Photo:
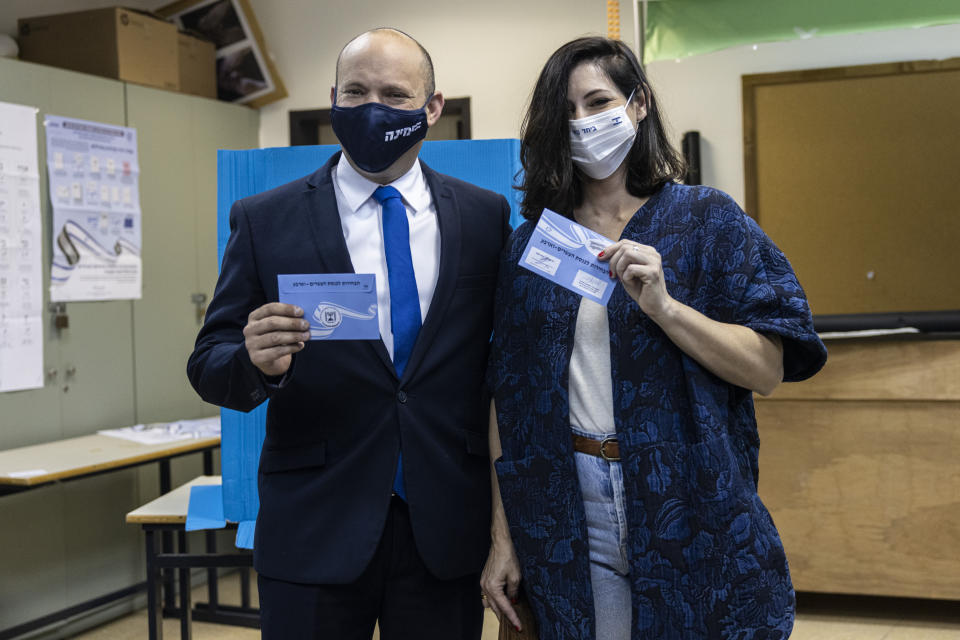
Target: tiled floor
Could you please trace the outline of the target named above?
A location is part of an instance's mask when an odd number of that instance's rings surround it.
[[[74,637],[78,640],[142,640],[147,637],[148,626],[146,608]],[[192,625],[193,640],[259,640],[260,636],[259,630],[195,622]],[[221,578],[219,589],[220,601],[225,604],[240,605],[240,584],[238,572]],[[497,619],[489,612],[485,621],[482,640],[496,640],[498,635]],[[163,633],[165,640],[179,640],[179,620],[166,618],[163,622]],[[206,586],[201,586],[194,589],[192,594],[193,602],[207,602]],[[252,579],[252,606],[258,606],[255,575]],[[379,633],[375,630],[372,640],[379,640]]]
[[[798,598],[798,617],[790,640],[960,640],[960,602],[944,601],[836,596],[817,594],[801,594]]]
[[[833,596],[801,594],[798,604],[799,614],[791,640],[960,640],[960,602],[948,602]],[[146,637],[147,624],[146,611],[142,610],[75,637],[81,640],[140,640]],[[193,623],[193,640],[257,640],[260,636],[257,630],[200,623]],[[221,580],[221,600],[228,604],[239,604],[239,581],[236,573]],[[489,612],[484,627],[483,640],[497,640],[496,620]],[[179,639],[178,620],[164,620],[164,638]],[[207,595],[203,587],[194,590],[194,602],[205,601]],[[379,640],[376,632],[372,640]]]

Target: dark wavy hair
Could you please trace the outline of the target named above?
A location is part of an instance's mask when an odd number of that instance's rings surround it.
[[[686,171],[684,159],[672,146],[667,138],[656,99],[640,64],[633,52],[622,41],[599,37],[583,37],[567,43],[552,54],[540,74],[522,125],[520,155],[523,174],[522,182],[518,188],[522,192],[521,215],[528,220],[537,220],[545,207],[572,218],[574,208],[580,204],[583,196],[582,183],[584,176],[573,164],[570,151],[567,98],[568,82],[571,71],[582,62],[594,62],[610,79],[625,97],[635,90],[644,92],[647,104],[647,115],[639,124],[637,137],[625,161],[628,166],[626,184],[629,193],[640,198],[655,193],[665,182],[683,179]]]

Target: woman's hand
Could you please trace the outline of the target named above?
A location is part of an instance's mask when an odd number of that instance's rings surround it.
[[[512,625],[519,631],[521,630],[520,620],[512,605],[516,600],[521,577],[520,567],[512,543],[508,537],[504,540],[495,540],[491,545],[490,552],[482,573],[480,582],[484,600],[484,606],[490,607],[500,621],[505,614]]]
[[[627,240],[622,240],[605,248],[597,257],[602,261],[608,261],[611,278],[619,279],[630,297],[636,302],[644,313],[654,319],[664,316],[674,301],[666,290],[660,254],[653,247]]]
[[[772,393],[783,377],[783,346],[779,336],[761,334],[746,326],[718,322],[671,297],[666,290],[660,254],[652,247],[627,240],[622,240],[605,248],[597,257],[602,261],[609,261],[611,277],[620,279],[626,291],[646,315],[657,324],[674,344],[700,364],[726,382],[766,395]]]
[[[522,631],[519,617],[512,605],[516,602],[521,576],[520,565],[512,542],[495,468],[495,462],[502,454],[495,402],[491,399],[489,418],[488,443],[490,450],[491,470],[491,548],[480,579],[484,607],[490,607],[500,621],[504,615],[518,631]]]

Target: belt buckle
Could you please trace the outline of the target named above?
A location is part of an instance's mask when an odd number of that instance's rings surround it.
[[[612,462],[618,462],[622,459],[618,456],[614,457],[607,455],[606,450],[606,445],[610,443],[617,444],[618,442],[617,438],[613,437],[608,437],[601,441],[600,446],[600,455],[605,461]]]

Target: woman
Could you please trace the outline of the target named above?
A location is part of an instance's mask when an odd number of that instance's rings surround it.
[[[806,299],[785,257],[730,197],[714,189],[677,185],[684,165],[667,141],[654,95],[635,56],[622,42],[586,37],[564,45],[550,57],[540,76],[524,124],[520,156],[524,167],[522,215],[529,221],[515,231],[501,261],[489,381],[494,393],[490,433],[494,491],[493,543],[482,581],[486,604],[519,626],[512,605],[521,573],[543,639],[786,639],[793,627],[794,595],[782,546],[770,517],[757,495],[758,439],[751,392],[769,394],[781,380],[800,380],[815,374],[826,360],[826,350],[814,331]],[[517,265],[542,209],[548,208],[616,241],[601,252],[616,288],[606,309]]]

